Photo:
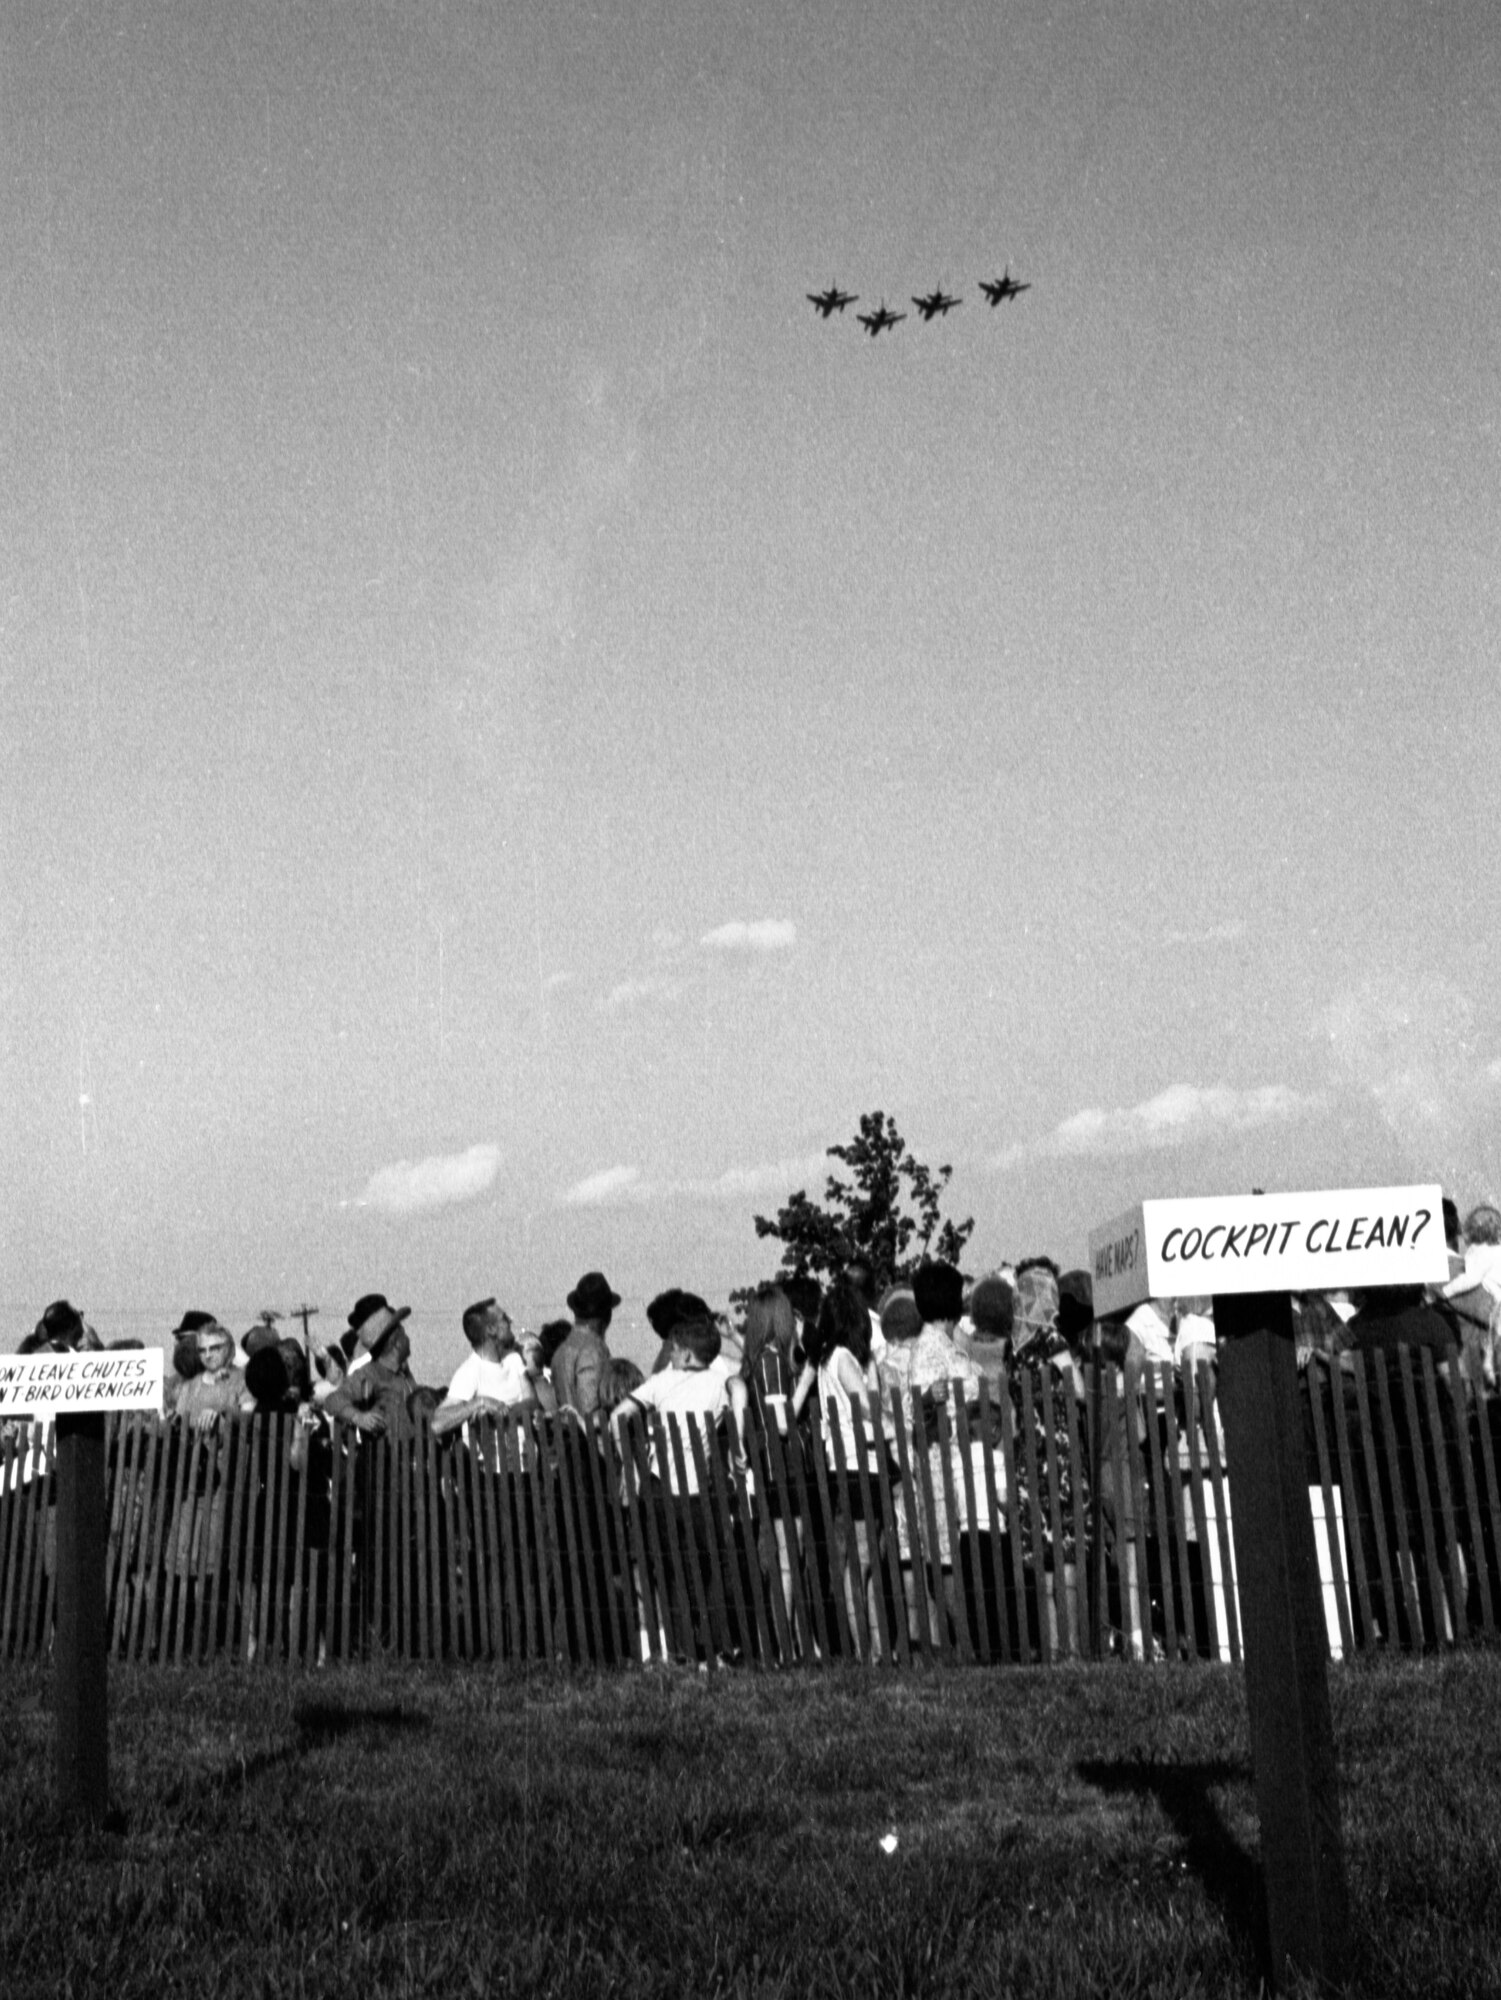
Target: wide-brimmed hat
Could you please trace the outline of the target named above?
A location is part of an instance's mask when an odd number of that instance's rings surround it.
[[[216,1315],[210,1312],[195,1310],[184,1311],[178,1326],[173,1330],[172,1337],[195,1336],[200,1332],[219,1325]]]
[[[584,1274],[565,1301],[575,1319],[592,1319],[602,1316],[621,1303],[620,1295],[615,1293],[602,1273],[598,1271],[591,1271]]]
[[[350,1329],[356,1329],[377,1310],[388,1307],[388,1300],[384,1294],[364,1294],[355,1304],[348,1315],[347,1324]]]
[[[372,1304],[372,1309],[357,1321],[352,1322],[357,1346],[365,1351],[374,1359],[390,1337],[409,1316],[411,1307],[393,1309],[382,1299],[360,1302]]]
[[[35,1336],[46,1342],[71,1344],[81,1339],[84,1331],[84,1322],[81,1314],[67,1299],[50,1302],[36,1324]]]

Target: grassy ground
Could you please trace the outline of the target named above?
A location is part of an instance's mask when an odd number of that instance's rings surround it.
[[[0,1984],[8,1994],[689,1994],[1242,1995],[1259,1991],[1259,1885],[1242,1682],[1228,1670],[1108,1667],[891,1675],[554,1677],[474,1671],[352,1668],[302,1678],[232,1670],[114,1669],[111,1747],[116,1823],[93,1835],[65,1831],[52,1814],[50,1687],[43,1672],[0,1677]],[[1477,1655],[1340,1669],[1333,1684],[1354,1937],[1350,1990],[1361,1995],[1496,1995],[1501,1981],[1501,1658]]]

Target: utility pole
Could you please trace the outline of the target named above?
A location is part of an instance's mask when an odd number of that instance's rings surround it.
[[[303,1327],[304,1346],[308,1346],[310,1342],[308,1323],[311,1317],[317,1315],[320,1309],[317,1305],[300,1304],[290,1310],[290,1316],[301,1320]]]

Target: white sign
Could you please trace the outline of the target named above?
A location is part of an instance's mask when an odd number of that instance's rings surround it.
[[[63,1413],[103,1410],[147,1410],[160,1413],[163,1405],[164,1353],[159,1347],[136,1350],[113,1350],[0,1356],[0,1416],[20,1414],[42,1417]]]
[[[1090,1260],[1095,1314],[1102,1317],[1127,1310],[1149,1298],[1226,1293],[1292,1292],[1444,1282],[1450,1276],[1439,1187],[1424,1186],[1145,1201],[1090,1234]]]

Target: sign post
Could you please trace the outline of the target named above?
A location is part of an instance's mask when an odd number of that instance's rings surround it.
[[[55,1652],[56,1778],[59,1809],[66,1815],[102,1820],[108,1804],[108,1728],[105,1594],[106,1495],[104,1419],[101,1411],[58,1416],[56,1439],[56,1573]]]
[[[1153,1297],[1213,1294],[1219,1358],[1218,1397],[1234,1494],[1233,1525],[1254,1778],[1274,1980],[1295,1969],[1334,1986],[1344,1971],[1348,1911],[1326,1659],[1327,1642],[1311,1516],[1289,1294],[1295,1291],[1441,1282],[1449,1275],[1437,1186],[1144,1202],[1090,1236],[1096,1314],[1109,1317]]]
[[[56,1557],[54,1634],[57,1798],[64,1816],[101,1820],[108,1803],[108,1733],[105,1565],[107,1526],[104,1412],[109,1409],[161,1410],[165,1358],[159,1348],[38,1354],[0,1358],[0,1415],[23,1414],[36,1420],[56,1416]]]

